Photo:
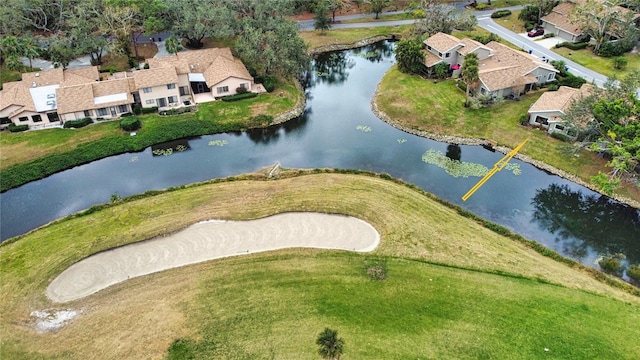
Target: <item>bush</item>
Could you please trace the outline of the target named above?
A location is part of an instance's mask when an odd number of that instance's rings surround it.
[[[28,125],[16,125],[12,123],[8,125],[8,130],[11,132],[22,132],[28,130]]]
[[[520,125],[527,125],[529,122],[528,116],[525,114],[521,114],[519,118],[519,121]]]
[[[586,48],[589,44],[585,42],[574,43],[568,42],[562,42],[555,45],[555,48],[560,48],[565,47],[571,50],[580,50]]]
[[[87,117],[79,120],[71,120],[64,122],[63,128],[81,128],[93,123],[93,119]]]
[[[632,279],[638,282],[640,282],[640,265],[631,265],[633,266],[629,266],[626,271],[627,275]]]
[[[120,126],[123,130],[128,131],[134,131],[140,128],[141,127],[141,123],[139,119],[134,116],[130,116],[132,117],[126,117],[120,120]]]
[[[128,117],[133,116],[133,114],[129,112],[124,113],[120,114],[120,117]]]
[[[465,92],[466,92],[467,86],[465,82],[460,79],[459,78],[456,82],[456,86],[461,90]]]
[[[151,107],[149,108],[141,108],[141,113],[144,114],[157,113],[158,109],[158,107]]]
[[[605,256],[598,261],[598,264],[604,272],[615,275],[620,276],[623,270],[623,266],[621,261],[625,256],[621,254],[617,254],[615,255],[609,255]]]
[[[484,10],[489,6],[485,3],[477,3],[476,8],[476,10]]]
[[[270,93],[275,89],[276,82],[274,78],[269,76],[268,76],[264,78],[263,85],[264,86],[266,91]]]
[[[566,76],[559,77],[557,78],[558,82],[558,86],[568,86],[574,88],[579,88],[584,84],[587,82],[584,78],[573,75],[567,72]]]
[[[604,57],[613,57],[620,56],[627,52],[631,51],[633,48],[633,42],[627,41],[610,41],[602,44],[598,50],[598,55]]]
[[[625,57],[619,56],[620,57],[615,57],[613,60],[613,68],[617,70],[620,70],[626,67],[628,61]]]
[[[543,35],[543,38],[546,38],[544,39],[548,38],[555,37],[555,34],[553,33],[547,33]]]
[[[537,25],[533,22],[526,22],[524,25],[525,30],[529,31],[535,28],[536,26]]]
[[[509,10],[499,10],[491,14],[491,18],[500,18],[508,16],[512,14],[513,13]]]
[[[498,41],[499,39],[500,38],[496,35],[492,33],[487,33],[489,34],[479,34],[472,36],[473,40],[477,41],[485,45],[492,41]]]
[[[236,93],[239,94],[243,94],[248,92],[248,89],[245,87],[240,87],[236,88]]]
[[[552,83],[547,86],[547,87],[549,91],[557,91],[559,87],[557,83]]]
[[[223,101],[228,102],[237,101],[245,99],[252,98],[256,97],[258,95],[255,93],[242,93],[244,94],[240,94],[228,96],[221,98]]]
[[[142,109],[140,104],[135,103],[132,107],[132,110],[134,114],[138,115],[142,113]]]

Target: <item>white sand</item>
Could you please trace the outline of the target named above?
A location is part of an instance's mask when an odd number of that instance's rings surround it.
[[[287,248],[314,248],[335,249],[365,252],[374,250],[380,242],[379,234],[370,224],[353,217],[315,213],[287,213],[250,221],[210,221],[194,224],[179,232],[167,236],[125,246],[99,253],[84,259],[68,268],[52,281],[45,292],[53,302],[65,302],[79,299],[131,278],[145,275],[169,269],[219,258]]]

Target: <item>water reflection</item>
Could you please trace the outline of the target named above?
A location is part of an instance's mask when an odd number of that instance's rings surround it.
[[[349,74],[349,70],[355,66],[356,62],[344,52],[334,52],[320,55],[314,60],[312,66],[312,71],[316,76],[309,79],[309,86],[315,86],[316,83],[325,83],[333,85],[339,85],[345,82],[348,78]]]
[[[545,189],[538,189],[531,202],[534,208],[533,220],[551,233],[557,236],[556,241],[561,241],[566,252],[579,259],[586,256],[589,247],[601,254],[612,253],[623,253],[631,263],[640,263],[640,212],[631,207],[617,203],[602,195],[585,196],[581,192],[573,191],[566,185],[551,184]]]
[[[461,157],[461,154],[462,150],[460,146],[456,144],[449,144],[447,147],[446,154],[445,154],[449,159],[457,161],[460,161]]]

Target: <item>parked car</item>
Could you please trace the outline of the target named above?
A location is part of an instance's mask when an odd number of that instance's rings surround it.
[[[534,37],[539,36],[544,34],[544,28],[536,28],[531,30],[527,33],[528,37]]]

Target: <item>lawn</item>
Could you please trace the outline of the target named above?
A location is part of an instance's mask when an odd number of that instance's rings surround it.
[[[360,40],[367,38],[379,36],[386,36],[396,34],[403,36],[408,36],[413,25],[405,25],[401,26],[395,27],[388,26],[365,28],[329,30],[323,33],[316,31],[301,31],[300,35],[311,48],[314,48],[326,45],[339,44],[352,44]]]
[[[326,325],[338,329],[347,344],[345,358],[514,358],[638,358],[640,350],[631,339],[640,337],[640,298],[593,279],[593,271],[576,264],[573,268],[537,253],[515,237],[505,237],[484,227],[482,223],[416,189],[390,180],[368,175],[283,171],[279,180],[265,180],[265,172],[133,198],[58,221],[0,246],[0,336],[3,340],[1,358],[165,358],[171,342],[182,338],[197,358],[218,358],[232,354],[238,358],[316,358],[314,338]],[[352,215],[371,223],[381,235],[381,246],[371,254],[295,249],[208,262],[133,279],[86,298],[62,305],[51,304],[43,295],[48,282],[69,265],[96,252],[179,230],[189,224],[208,219],[251,219],[288,211],[316,211]],[[55,334],[38,334],[32,328],[31,311],[51,308],[80,310],[80,316]],[[367,265],[375,262],[386,266],[387,280],[375,281],[366,276]]]
[[[382,80],[377,101],[380,109],[393,119],[401,119],[401,124],[407,128],[416,129],[438,134],[463,137],[488,139],[512,149],[525,139],[529,139],[528,143],[520,152],[542,162],[576,175],[589,184],[591,176],[605,170],[605,161],[592,152],[580,151],[576,156],[567,154],[568,144],[550,137],[543,131],[519,125],[519,120],[542,93],[536,92],[525,95],[520,101],[506,101],[496,106],[475,110],[464,108],[464,93],[456,87],[453,80],[436,81],[426,80],[420,77],[401,73],[394,66]],[[640,200],[640,191],[632,184],[618,189],[620,194],[636,200]]]
[[[613,69],[613,58],[606,58],[594,55],[590,47],[580,50],[572,50],[565,48],[552,48],[552,50],[560,55],[594,71],[598,72],[608,77],[616,76],[618,79],[623,78],[633,70],[640,69],[640,54],[625,53],[623,57],[627,59],[628,63],[624,69],[619,70]],[[587,81],[591,81],[591,79],[587,79]]]

